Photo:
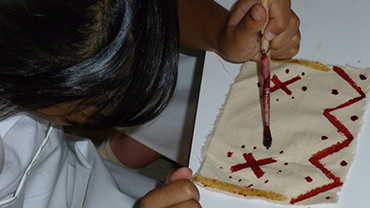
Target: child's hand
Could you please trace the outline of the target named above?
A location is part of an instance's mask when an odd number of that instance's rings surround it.
[[[163,208],[167,207],[176,208],[197,208],[201,207],[199,203],[199,198],[200,198],[198,190],[195,185],[191,182],[192,172],[189,168],[182,168],[169,174],[165,185],[164,186],[153,190],[146,194],[141,201],[141,208]]]
[[[259,33],[265,22],[267,15],[266,11],[261,4],[257,4],[257,0],[240,0],[232,11],[221,33],[219,41],[220,44],[218,52],[221,56],[228,60],[238,62],[242,62],[250,60],[260,60],[260,37]],[[291,4],[290,0],[270,0],[270,15],[269,22],[265,30],[265,35],[266,39],[271,41],[271,55],[273,59],[283,59],[290,58],[298,53],[300,40],[300,36],[299,27],[300,23],[299,19],[291,9]]]

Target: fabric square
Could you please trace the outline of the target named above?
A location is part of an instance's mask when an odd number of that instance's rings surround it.
[[[287,61],[271,62],[271,111],[270,126],[273,140],[271,148],[267,149],[263,146],[263,128],[261,102],[261,79],[259,69],[259,63],[253,62],[245,63],[231,88],[204,149],[202,166],[194,179],[197,183],[212,190],[241,197],[266,199],[281,204],[299,204],[304,205],[337,202],[339,192],[345,180],[353,160],[356,144],[356,138],[360,130],[367,101],[367,94],[370,88],[369,69],[358,69],[348,66],[327,66],[318,62],[314,62],[303,60],[289,60]]]

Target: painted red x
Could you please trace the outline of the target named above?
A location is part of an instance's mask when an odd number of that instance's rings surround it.
[[[263,159],[256,161],[252,153],[244,153],[243,156],[246,161],[246,163],[240,164],[235,165],[230,168],[231,172],[236,172],[246,168],[251,168],[256,176],[257,178],[261,178],[265,173],[260,167],[260,166],[269,164],[277,162],[277,160],[270,158]]]
[[[288,85],[293,83],[301,79],[301,77],[299,76],[297,76],[291,79],[284,82],[281,82],[277,76],[275,75],[272,76],[271,80],[274,84],[274,86],[270,88],[271,92],[271,93],[279,89],[281,89],[289,95],[293,94],[292,93],[287,87]]]

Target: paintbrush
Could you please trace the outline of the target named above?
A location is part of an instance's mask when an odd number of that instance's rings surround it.
[[[270,146],[271,148],[272,138],[270,128],[270,42],[268,41],[264,38],[265,32],[265,28],[268,22],[269,16],[269,1],[267,0],[261,0],[261,2],[262,6],[266,9],[267,13],[267,18],[265,23],[261,31],[260,39],[261,47],[261,71],[263,83],[262,87],[263,111],[264,126],[263,139],[263,144],[268,150]]]

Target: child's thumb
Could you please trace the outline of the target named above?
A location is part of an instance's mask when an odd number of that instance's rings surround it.
[[[263,6],[259,4],[254,4],[250,9],[242,20],[244,22],[243,23],[239,25],[243,28],[241,29],[244,30],[248,31],[247,33],[251,34],[255,34],[259,33],[265,23],[267,17],[267,13]]]
[[[190,168],[184,167],[179,169],[178,169],[171,172],[168,175],[165,183],[167,184],[177,180],[183,180],[181,179],[187,180],[191,180],[192,176],[192,170]]]

